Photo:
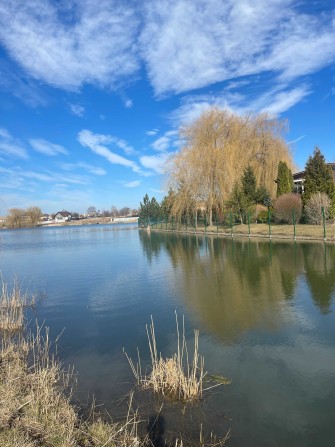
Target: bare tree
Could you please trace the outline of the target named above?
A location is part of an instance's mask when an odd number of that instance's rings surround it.
[[[25,217],[25,212],[23,209],[15,208],[11,208],[13,209],[9,209],[9,213],[7,217],[6,218],[6,224],[8,227],[15,228],[20,228],[23,226]]]
[[[93,206],[89,206],[91,207],[88,207],[87,211],[87,215],[92,216],[94,215],[94,217],[97,213],[97,211],[95,207]]]
[[[329,197],[326,193],[317,192],[311,195],[310,199],[306,202],[305,209],[306,216],[309,223],[312,224],[318,225],[322,224],[323,218],[322,211],[322,207],[324,210],[326,220],[329,216],[329,212],[331,207],[331,201]]]
[[[119,212],[116,206],[113,205],[111,208],[111,215],[112,217],[116,217],[119,216]]]
[[[119,212],[120,216],[123,216],[124,217],[129,215],[131,211],[132,210],[128,207],[124,207],[120,209]]]
[[[25,214],[26,216],[29,220],[31,225],[34,226],[40,221],[42,214],[41,208],[34,206],[26,209]]]

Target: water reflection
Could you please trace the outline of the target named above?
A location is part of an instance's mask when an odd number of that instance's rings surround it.
[[[286,322],[287,314],[282,304],[294,300],[298,282],[301,278],[307,283],[313,301],[323,314],[330,312],[335,290],[335,246],[321,243],[300,243],[236,240],[209,237],[174,235],[140,231],[139,235],[143,250],[150,262],[163,251],[167,253],[174,268],[175,274],[174,279],[176,287],[190,312],[196,313],[208,331],[226,341],[234,339],[247,331],[277,329]]]

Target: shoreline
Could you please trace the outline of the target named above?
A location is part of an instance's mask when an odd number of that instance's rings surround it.
[[[230,228],[224,228],[208,227],[206,230],[202,227],[189,229],[185,227],[177,228],[159,228],[159,224],[150,227],[151,231],[163,232],[167,233],[191,235],[211,236],[234,239],[237,238],[247,239],[278,240],[296,242],[326,242],[335,243],[335,224],[328,224],[326,232],[326,238],[324,238],[323,231],[323,227],[301,224],[296,226],[296,234],[294,235],[293,225],[271,225],[271,231],[269,234],[269,228],[267,224],[254,224],[250,225],[250,235],[248,229],[248,225],[242,224],[234,227],[232,232]],[[142,229],[146,231],[145,227],[140,229]]]
[[[219,227],[213,226],[205,228],[200,226],[196,228],[182,226],[174,228],[169,224],[154,224],[150,226],[150,231],[178,234],[211,236],[235,239],[233,238],[251,239],[292,241],[293,242],[301,242],[305,241],[310,242],[326,242],[335,243],[335,223],[326,224],[326,238],[324,238],[323,227],[318,225],[297,224],[295,233],[292,225],[272,224],[270,233],[268,224],[250,224],[250,235],[247,224],[233,225],[233,232],[230,227]],[[16,230],[32,228],[54,227],[103,225],[132,224],[137,224],[137,219],[126,222],[113,222],[108,218],[92,218],[90,219],[75,220],[67,222],[49,222],[40,224],[35,227],[7,228],[3,227],[0,230]],[[140,230],[149,231],[144,227],[139,227]]]
[[[35,226],[26,226],[18,228],[0,227],[0,230],[16,230],[32,228],[54,227],[67,226],[95,225],[101,224],[106,225],[114,225],[122,223],[122,224],[127,223],[137,223],[137,219],[126,221],[128,222],[112,222],[110,217],[102,217],[98,218],[89,218],[85,219],[73,220],[64,222],[46,221],[48,222],[39,223]]]

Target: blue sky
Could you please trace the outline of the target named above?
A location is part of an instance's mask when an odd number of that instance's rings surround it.
[[[335,161],[334,133],[335,123],[335,0],[138,0],[12,0],[0,2],[0,215],[5,215],[10,207],[40,206],[43,212],[55,212],[62,209],[83,212],[91,205],[99,209],[110,209],[111,205],[137,207],[145,192],[161,201],[164,194],[164,166],[168,157],[180,148],[178,129],[211,105],[228,108],[237,113],[266,111],[289,120],[289,131],[286,136],[292,150],[297,168],[302,168],[315,145],[319,145],[327,161]]]

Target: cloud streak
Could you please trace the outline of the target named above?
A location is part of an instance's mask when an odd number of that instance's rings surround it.
[[[85,170],[95,175],[102,176],[106,175],[106,171],[103,168],[95,166],[92,165],[84,162],[78,162],[76,163],[62,163],[60,166],[63,170],[68,171],[77,170],[77,169],[81,170]]]
[[[60,154],[67,155],[68,155],[68,151],[62,146],[58,144],[52,143],[46,140],[42,139],[30,139],[29,142],[33,149],[38,152],[44,155],[49,156],[56,156]]]
[[[4,128],[0,128],[0,154],[8,158],[28,159],[29,157],[27,150],[19,140],[12,137],[10,133]]]
[[[162,174],[165,172],[166,164],[169,159],[172,155],[164,153],[163,154],[157,155],[149,155],[141,156],[140,159],[142,166],[155,172],[158,174]]]
[[[130,188],[135,188],[139,186],[140,186],[141,182],[137,180],[133,181],[131,181],[124,184],[125,187]]]
[[[141,171],[138,165],[133,161],[119,155],[113,152],[105,146],[114,143],[117,147],[121,148],[126,151],[130,149],[124,140],[119,139],[115,137],[109,135],[95,134],[88,130],[82,130],[78,135],[78,140],[82,146],[87,147],[97,154],[103,157],[112,164],[118,164],[130,168],[135,172],[140,173]]]

